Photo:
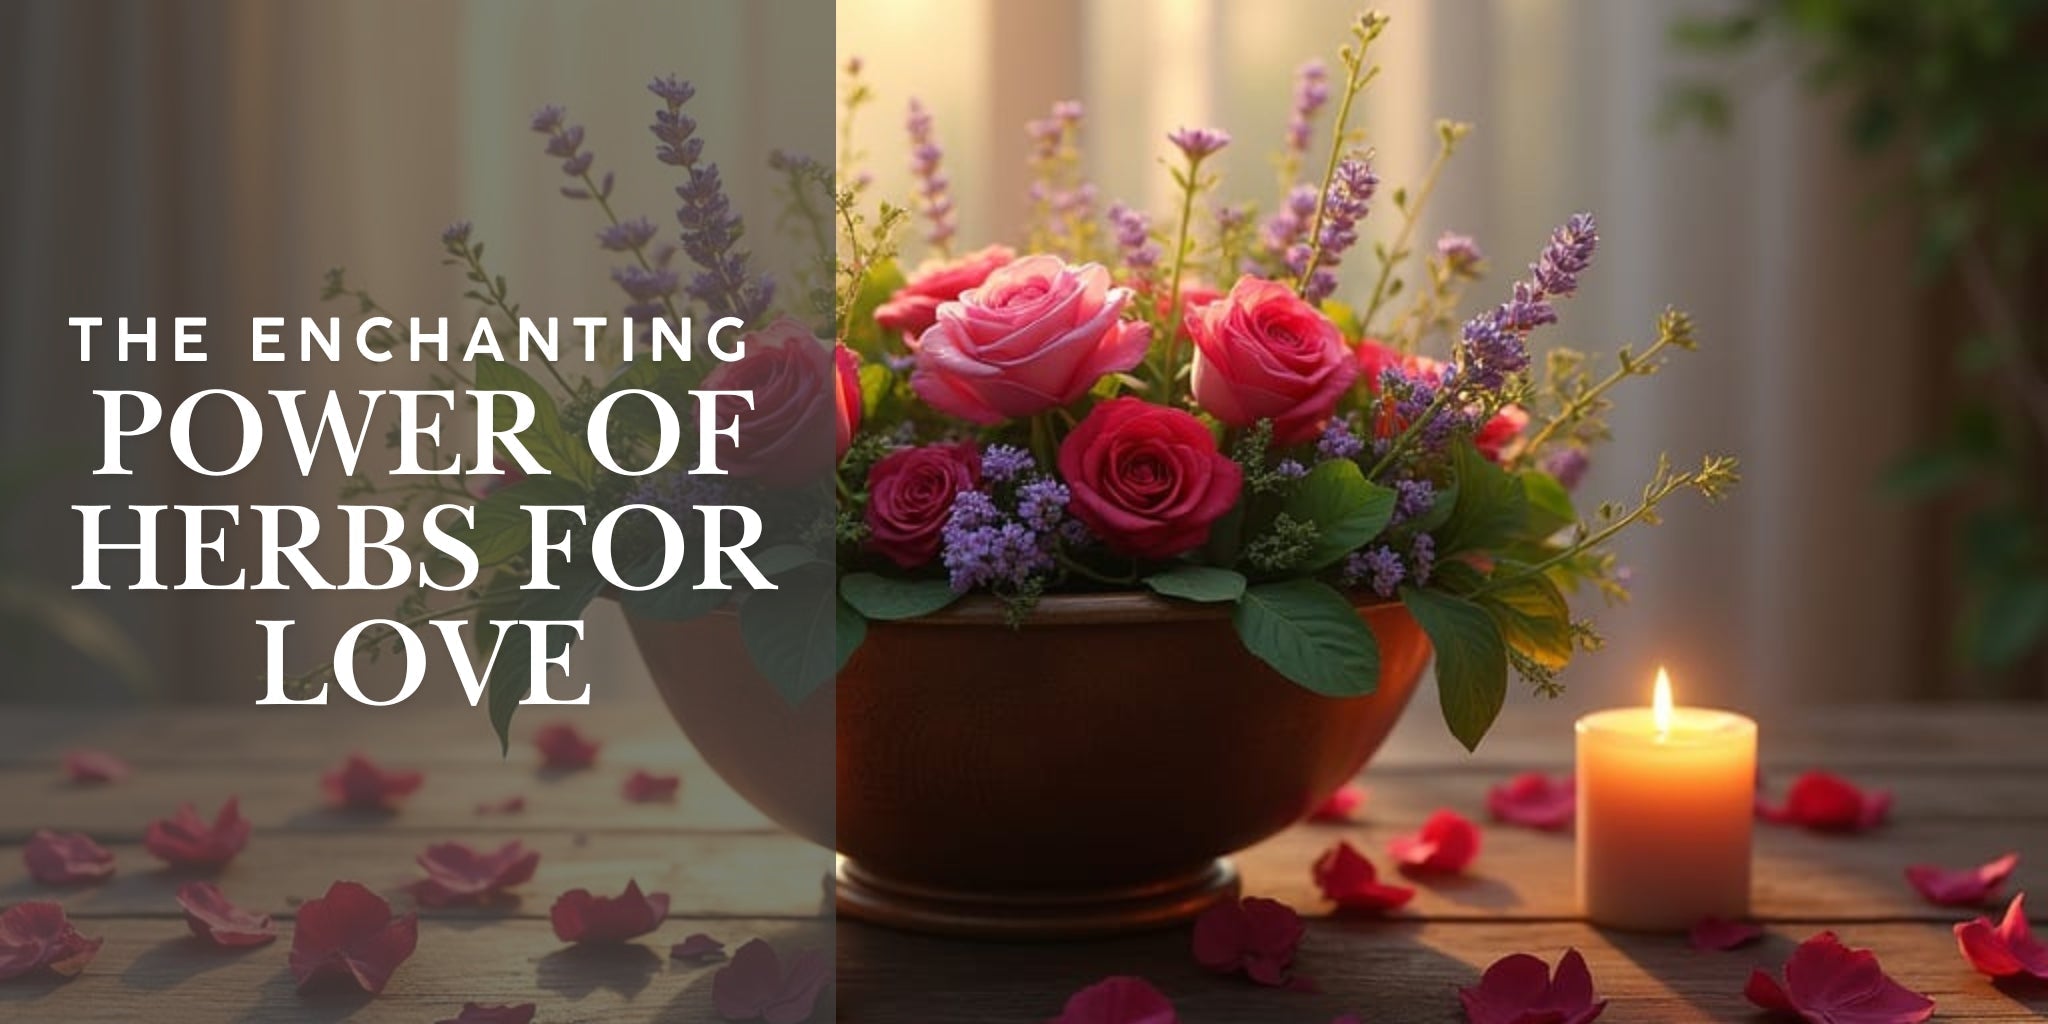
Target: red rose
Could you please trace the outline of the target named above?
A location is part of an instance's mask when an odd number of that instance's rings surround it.
[[[1475,433],[1473,440],[1478,451],[1491,462],[1500,462],[1503,453],[1520,435],[1529,422],[1530,416],[1520,406],[1510,404],[1504,407]]]
[[[1244,427],[1266,419],[1273,420],[1276,444],[1291,445],[1313,439],[1354,380],[1359,370],[1335,325],[1285,285],[1248,276],[1240,279],[1226,297],[1199,308],[1187,323],[1197,349],[1191,382],[1198,405],[1228,425]]]
[[[914,568],[928,564],[938,555],[942,533],[957,494],[980,486],[980,458],[973,442],[950,443],[897,450],[875,463],[868,475],[869,498],[864,517],[870,532],[867,547],[903,567]]]
[[[908,344],[914,347],[922,333],[936,323],[938,306],[958,298],[965,291],[980,286],[993,271],[1011,262],[1015,257],[1014,251],[1002,246],[992,246],[944,263],[925,263],[874,313],[876,322],[885,330],[900,333]]]
[[[827,389],[833,386],[832,356],[808,328],[787,317],[745,337],[745,355],[737,361],[721,364],[699,385],[703,390],[752,391],[752,408],[737,397],[719,398],[717,421],[721,424],[736,416],[738,441],[725,437],[718,438],[718,466],[735,476],[753,478],[772,485],[791,485],[821,476],[830,469],[822,454],[828,450]]]
[[[1058,459],[1060,473],[1071,491],[1070,511],[1113,551],[1142,558],[1167,559],[1206,543],[1212,523],[1235,505],[1243,482],[1239,466],[1220,454],[1208,429],[1191,414],[1126,396],[1098,404],[1062,443]]]
[[[862,395],[858,371],[858,357],[842,343],[835,346],[836,390],[836,459],[843,459],[850,447],[852,436],[858,430],[862,417]]]
[[[1435,384],[1441,381],[1448,366],[1441,361],[1422,355],[1404,355],[1392,347],[1368,338],[1359,342],[1356,352],[1356,362],[1370,394],[1377,397],[1381,390],[1383,372],[1391,367],[1410,377]],[[1519,406],[1508,405],[1481,426],[1473,438],[1475,446],[1488,460],[1498,463],[1504,450],[1520,435],[1529,422],[1529,414]],[[1375,436],[1385,439],[1399,434],[1407,425],[1394,415],[1391,405],[1383,405],[1375,417]]]

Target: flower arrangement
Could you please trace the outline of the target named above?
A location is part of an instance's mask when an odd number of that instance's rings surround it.
[[[740,244],[746,233],[687,108],[693,88],[671,77],[653,82],[655,156],[681,177],[675,235],[613,208],[613,173],[598,169],[581,127],[550,106],[531,123],[567,178],[562,194],[599,214],[598,239],[639,328],[689,312],[738,317],[751,329],[744,358],[716,366],[629,360],[607,376],[573,376],[545,363],[551,387],[510,361],[445,366],[443,384],[524,391],[539,406],[530,446],[550,475],[480,473],[468,479],[475,515],[460,537],[490,574],[451,610],[421,586],[400,608],[406,622],[456,611],[475,616],[491,666],[488,704],[501,736],[526,686],[513,636],[490,639],[494,619],[567,619],[608,591],[633,615],[675,620],[736,608],[754,663],[794,702],[829,680],[861,644],[871,622],[927,616],[967,597],[1000,601],[1021,627],[1038,601],[1075,591],[1148,590],[1170,600],[1225,605],[1246,648],[1287,678],[1322,695],[1358,696],[1376,687],[1379,652],[1358,606],[1399,600],[1434,642],[1444,717],[1459,740],[1475,746],[1503,705],[1510,667],[1546,694],[1571,656],[1600,642],[1565,600],[1577,586],[1624,596],[1610,541],[1682,490],[1717,499],[1737,479],[1733,459],[1712,456],[1684,471],[1660,459],[1638,501],[1579,515],[1572,499],[1617,383],[1656,372],[1671,352],[1695,346],[1690,319],[1667,312],[1644,350],[1622,349],[1611,372],[1564,347],[1533,359],[1531,333],[1553,322],[1593,260],[1599,236],[1590,215],[1569,217],[1497,303],[1460,322],[1455,311],[1488,267],[1475,241],[1452,234],[1417,252],[1419,215],[1468,126],[1444,121],[1426,177],[1387,198],[1350,111],[1378,71],[1368,52],[1388,21],[1375,13],[1356,21],[1337,75],[1315,62],[1300,70],[1279,161],[1285,187],[1271,214],[1211,201],[1226,132],[1186,127],[1168,136],[1179,208],[1165,221],[1118,203],[1103,209],[1081,169],[1082,106],[1064,102],[1030,125],[1033,215],[1023,245],[961,249],[938,124],[915,99],[906,118],[917,188],[907,204],[874,201],[853,129],[874,94],[848,62],[837,172],[780,151],[769,161],[792,235],[817,247],[780,289]],[[640,520],[604,538],[627,579],[661,584],[610,588],[585,558],[571,558],[539,589],[522,507],[581,504],[591,509],[561,550],[588,553],[600,510],[637,506],[684,513],[727,502],[761,510],[757,565],[775,585],[699,590],[701,551],[672,573],[666,536]],[[753,390],[723,476],[621,474],[598,464],[583,434],[594,408],[626,388],[678,395],[693,387]],[[468,223],[447,230],[441,244],[484,318],[511,323],[521,312]],[[400,504],[445,501],[464,488],[435,477],[422,484],[357,483]],[[624,416],[610,422],[612,454],[659,451],[656,423]],[[1362,223],[1388,200],[1399,223],[1390,241],[1358,260]],[[327,292],[374,316],[382,307],[335,271]],[[1371,287],[1341,298],[1344,269],[1363,269]],[[1311,153],[1324,108],[1333,107],[1326,153]],[[926,253],[914,266],[903,235],[915,221]]]
[[[1575,651],[1598,647],[1598,634],[1570,613],[1566,592],[1587,584],[1612,599],[1625,596],[1609,541],[1682,490],[1717,499],[1737,479],[1733,459],[1712,456],[1686,471],[1660,459],[1637,502],[1580,517],[1572,500],[1616,383],[1659,370],[1669,352],[1695,347],[1690,319],[1667,312],[1652,343],[1603,375],[1579,352],[1556,347],[1536,366],[1530,336],[1554,321],[1592,262],[1599,237],[1590,214],[1567,218],[1500,302],[1460,322],[1454,312],[1487,268],[1476,242],[1450,233],[1419,254],[1412,240],[1422,208],[1468,125],[1440,123],[1437,156],[1419,185],[1390,195],[1398,230],[1370,254],[1369,287],[1355,303],[1340,299],[1340,277],[1382,192],[1372,156],[1349,121],[1354,102],[1379,71],[1368,52],[1388,20],[1373,13],[1355,23],[1337,75],[1315,62],[1300,70],[1279,161],[1286,187],[1271,215],[1212,202],[1214,156],[1233,142],[1222,130],[1186,127],[1167,136],[1179,209],[1164,222],[1119,203],[1098,214],[1096,190],[1080,175],[1081,106],[1065,102],[1031,126],[1034,214],[1025,245],[957,252],[951,190],[931,113],[913,99],[907,118],[917,192],[907,207],[865,202],[872,181],[843,155],[839,190],[838,517],[842,656],[860,643],[863,621],[915,618],[977,593],[1004,602],[1019,625],[1047,594],[1145,587],[1171,600],[1227,604],[1245,647],[1290,680],[1327,696],[1365,695],[1377,684],[1376,639],[1355,611],[1360,603],[1401,601],[1433,641],[1445,720],[1461,742],[1475,746],[1503,704],[1510,667],[1546,694]],[[1321,110],[1335,102],[1319,178],[1303,180]],[[919,220],[928,257],[905,272],[899,228]],[[872,99],[855,62],[847,67],[846,118]]]

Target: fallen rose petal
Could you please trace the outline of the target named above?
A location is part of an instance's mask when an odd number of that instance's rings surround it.
[[[2018,853],[2010,853],[1977,867],[1952,870],[1929,864],[1913,864],[1904,869],[1906,879],[1930,903],[1940,906],[1977,906],[1994,897],[2016,868],[2019,861]]]
[[[1602,1014],[1607,1001],[1596,1000],[1589,971],[1580,952],[1569,948],[1560,960],[1553,978],[1550,966],[1538,957],[1523,953],[1508,955],[1486,968],[1477,986],[1458,990],[1469,1024],[1588,1024]]]
[[[96,955],[105,940],[85,937],[73,926],[60,903],[38,900],[19,903],[0,913],[0,981],[44,970],[65,977],[76,976]]]
[[[1431,815],[1416,835],[1395,837],[1389,844],[1389,855],[1403,870],[1423,874],[1458,874],[1464,872],[1480,851],[1480,832],[1473,822],[1446,808]]]
[[[551,906],[550,917],[554,933],[560,940],[573,943],[602,944],[622,943],[653,931],[668,916],[669,896],[665,893],[643,894],[635,881],[629,880],[623,892],[618,897],[600,897],[580,888],[565,893]]]
[[[467,1002],[457,1016],[441,1020],[436,1024],[531,1024],[536,1014],[536,1003],[492,1005]]]
[[[1241,972],[1259,984],[1278,987],[1289,984],[1292,962],[1307,928],[1295,910],[1275,900],[1253,897],[1213,906],[1198,917],[1193,928],[1192,951],[1197,962],[1209,971],[1227,974]]]
[[[1365,803],[1366,789],[1354,783],[1346,783],[1340,787],[1310,813],[1308,820],[1320,823],[1347,823],[1351,821],[1355,812]]]
[[[420,771],[386,770],[362,754],[350,754],[340,765],[324,773],[321,779],[321,787],[330,806],[351,810],[392,811],[423,784],[424,776]]]
[[[582,735],[571,722],[558,721],[545,724],[537,730],[533,741],[542,758],[543,767],[549,770],[564,771],[588,768],[595,763],[601,744]]]
[[[1377,912],[1395,909],[1407,904],[1415,894],[1414,888],[1380,883],[1374,865],[1348,842],[1341,841],[1318,857],[1312,868],[1312,877],[1324,898],[1334,903],[1340,912]]]
[[[33,834],[23,850],[23,858],[30,877],[43,885],[65,885],[104,880],[115,873],[114,855],[84,834],[57,832],[42,828]]]
[[[520,795],[511,795],[498,800],[480,803],[476,807],[476,814],[481,815],[503,815],[520,813],[525,810],[526,802],[524,797]]]
[[[1573,824],[1576,808],[1576,788],[1574,776],[1569,775],[1553,778],[1541,772],[1525,772],[1489,789],[1487,801],[1489,813],[1498,822],[1542,830],[1561,830]]]
[[[211,882],[195,881],[181,885],[175,897],[183,910],[188,927],[193,934],[220,946],[233,948],[263,945],[275,940],[277,935],[271,916],[243,910],[231,903],[219,887]]]
[[[222,806],[211,824],[207,823],[190,803],[182,804],[171,818],[152,821],[146,829],[143,844],[148,852],[174,867],[185,868],[219,868],[232,860],[246,846],[251,830],[251,823],[240,815],[237,797],[230,797]]]
[[[62,760],[67,777],[74,783],[89,784],[117,782],[126,779],[132,770],[123,759],[106,751],[84,748],[74,748],[63,753]]]
[[[1798,825],[1818,831],[1847,832],[1866,831],[1882,825],[1889,813],[1893,795],[1887,790],[1862,790],[1841,777],[1822,771],[1809,771],[1797,777],[1789,787],[1783,805],[1771,805],[1758,795],[1757,812],[1765,820],[1773,823]]]
[[[531,880],[539,862],[540,852],[526,849],[521,841],[511,840],[489,855],[461,842],[447,842],[430,845],[415,860],[429,877],[413,885],[415,896],[424,905],[441,907],[459,904],[488,902],[508,888]]]
[[[657,775],[637,768],[624,782],[623,791],[625,798],[630,802],[641,803],[674,801],[681,780],[679,775]]]
[[[1143,979],[1127,976],[1112,976],[1078,991],[1069,997],[1061,1014],[1047,1024],[1179,1024],[1179,1019],[1170,1001],[1159,991]]]
[[[303,902],[297,912],[288,965],[302,992],[322,983],[346,981],[373,995],[381,993],[394,971],[412,955],[417,945],[417,913],[394,916],[388,902],[357,882],[337,881],[320,897]]]
[[[1975,969],[1993,978],[2027,975],[2039,980],[2048,980],[2048,948],[2033,936],[2024,911],[2024,893],[2019,893],[2010,901],[2002,921],[1994,927],[1985,916],[1957,924],[1953,928],[1961,953]]]
[[[1934,1001],[1904,987],[1884,973],[1875,955],[1866,949],[1849,949],[1831,932],[1823,932],[1805,941],[1792,953],[1785,966],[1783,984],[1761,969],[1754,971],[1743,993],[1753,1004],[1768,1010],[1797,1015],[1812,1024],[1917,1024],[1928,1019],[1934,1011]]]
[[[671,945],[670,958],[680,960],[705,960],[723,956],[725,947],[724,943],[704,933],[693,933],[685,938],[682,942]]]
[[[1765,934],[1762,928],[1752,923],[1726,920],[1712,916],[1700,919],[1689,932],[1689,942],[1693,949],[1704,952],[1728,951],[1756,942]]]
[[[785,969],[777,952],[768,942],[757,938],[741,946],[728,963],[713,975],[712,995],[714,1007],[723,1020],[738,1022],[761,1020],[767,1024],[801,1024],[812,1016],[818,996],[830,978],[830,962],[822,950],[806,950],[794,955]]]

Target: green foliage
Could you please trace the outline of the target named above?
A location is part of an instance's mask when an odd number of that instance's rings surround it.
[[[1395,491],[1367,481],[1357,464],[1345,459],[1321,463],[1305,477],[1284,504],[1285,514],[1296,520],[1315,525],[1317,535],[1307,553],[1298,564],[1312,572],[1333,565],[1380,533],[1390,521],[1395,505]]]
[[[1429,588],[1403,587],[1402,601],[1431,640],[1436,652],[1436,676],[1443,717],[1452,734],[1469,750],[1475,749],[1503,707],[1506,691],[1507,649],[1495,617],[1479,605]]]
[[[800,703],[833,677],[844,658],[836,633],[842,617],[830,565],[816,564],[795,569],[778,580],[779,589],[753,591],[740,607],[741,636],[754,664],[792,706]]]
[[[1363,696],[1378,688],[1379,654],[1376,639],[1346,597],[1325,584],[1304,578],[1248,587],[1235,609],[1232,621],[1245,648],[1288,679],[1316,693],[1332,697]]]
[[[478,646],[487,651],[496,645],[498,652],[487,680],[488,715],[504,752],[509,750],[509,725],[520,701],[528,695],[535,682],[529,673],[531,633],[524,628],[506,632],[500,645],[494,631],[486,628]],[[556,580],[557,588],[515,592],[519,599],[506,620],[578,620],[602,588],[602,581],[594,572],[580,571]],[[573,642],[565,630],[549,630],[549,656],[557,656]]]
[[[519,436],[536,460],[552,473],[562,475],[587,490],[595,486],[597,464],[581,437],[565,429],[554,397],[525,371],[510,363],[494,359],[484,359],[473,363],[478,389],[521,392],[531,399],[535,408],[535,423]]]
[[[1202,603],[1226,603],[1238,601],[1246,592],[1247,582],[1244,576],[1234,571],[1208,566],[1183,564],[1145,577],[1144,582],[1150,589],[1164,596]]]
[[[865,619],[887,621],[920,617],[947,607],[960,597],[944,579],[908,579],[867,572],[856,572],[843,575],[839,581],[839,596]]]
[[[1528,499],[1522,482],[1481,455],[1469,441],[1459,441],[1455,448],[1452,465],[1457,489],[1456,504],[1437,533],[1439,557],[1470,551],[1491,551],[1520,535],[1528,518]]]

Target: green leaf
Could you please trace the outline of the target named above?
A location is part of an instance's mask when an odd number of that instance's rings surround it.
[[[1457,502],[1448,518],[1436,534],[1439,558],[1469,551],[1488,551],[1517,537],[1524,528],[1527,518],[1527,497],[1522,484],[1516,477],[1490,462],[1468,442],[1460,442],[1453,452],[1453,464],[1458,491]]]
[[[1475,749],[1505,704],[1508,659],[1502,635],[1492,616],[1482,607],[1464,599],[1426,588],[1402,587],[1402,601],[1430,639],[1435,650],[1436,676],[1442,713],[1451,732],[1469,751]]]
[[[868,625],[867,620],[841,599],[836,601],[835,643],[837,649],[836,668],[842,670],[865,640]]]
[[[520,435],[520,439],[535,458],[550,472],[568,477],[587,489],[593,486],[597,469],[595,460],[579,438],[567,432],[561,423],[555,399],[546,389],[519,367],[501,360],[485,359],[474,363],[477,390],[514,391],[528,395],[535,408],[535,423]]]
[[[448,532],[473,550],[482,566],[491,566],[528,553],[532,539],[532,517],[525,511],[528,506],[568,505],[581,506],[587,503],[588,493],[572,480],[557,476],[532,476],[495,492],[474,506],[473,527],[456,524]],[[567,515],[553,519],[558,525],[568,520]]]
[[[530,671],[530,630],[514,629],[504,637],[488,679],[488,711],[491,722],[501,742],[501,753],[509,752],[509,725],[520,701],[530,694],[533,683]],[[600,591],[603,580],[594,574],[566,579],[556,588],[522,592],[515,612],[506,618],[517,620],[577,620]],[[552,645],[547,654],[558,655],[572,643],[564,632],[551,630]],[[478,634],[486,651],[497,637],[486,629]]]
[[[1390,521],[1395,505],[1395,491],[1368,482],[1357,464],[1346,459],[1322,462],[1301,481],[1283,509],[1292,518],[1317,525],[1318,539],[1301,567],[1311,571],[1329,566],[1376,536]]]
[[[1164,596],[1205,603],[1235,602],[1245,593],[1246,577],[1234,571],[1199,565],[1180,565],[1146,577],[1144,581],[1152,590]]]
[[[1548,575],[1539,574],[1520,579],[1484,593],[1479,601],[1493,617],[1507,645],[1551,669],[1560,669],[1570,661],[1573,652],[1569,608],[1563,595]]]
[[[1211,525],[1208,538],[1202,550],[1202,560],[1210,564],[1227,567],[1237,563],[1242,550],[1244,521],[1247,513],[1247,500],[1241,495],[1238,501]]]
[[[1578,517],[1568,492],[1553,475],[1539,470],[1529,470],[1520,474],[1528,511],[1528,519],[1524,534],[1531,536],[1547,537],[1576,522]]]
[[[841,618],[830,567],[820,564],[799,568],[778,581],[779,589],[753,591],[741,607],[740,622],[743,641],[756,667],[791,705],[800,704],[824,683],[834,678],[843,653],[836,636]]]
[[[1295,579],[1249,587],[1234,609],[1233,622],[1244,647],[1283,676],[1313,692],[1332,697],[1362,696],[1374,692],[1378,686],[1379,654],[1376,639],[1350,603],[1333,588],[1311,579]]]
[[[888,621],[921,617],[948,606],[960,597],[945,580],[922,579],[914,580],[883,576],[875,573],[851,573],[840,579],[839,590],[840,596],[866,619]]]
[[[1964,639],[1971,657],[1989,667],[2009,666],[2040,646],[2048,634],[2048,579],[2023,579],[1998,584],[1987,588],[1963,624]]]

